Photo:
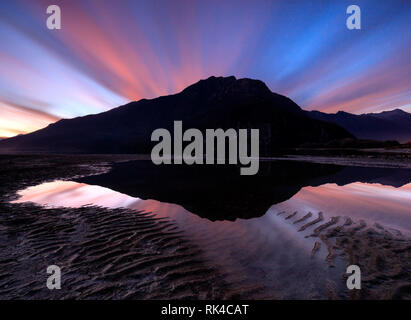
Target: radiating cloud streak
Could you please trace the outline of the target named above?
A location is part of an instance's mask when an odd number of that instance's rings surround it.
[[[175,93],[200,79],[216,75],[258,78],[266,82],[273,91],[286,95],[305,108],[334,112],[340,110],[357,113],[372,112],[399,107],[411,111],[411,78],[407,74],[411,68],[410,53],[411,6],[409,1],[356,1],[362,10],[362,30],[349,31],[345,26],[347,1],[341,1],[226,1],[199,1],[177,0],[173,1],[89,0],[55,1],[62,9],[62,30],[50,30],[46,28],[46,9],[50,2],[43,0],[31,1],[0,2],[0,136],[9,136],[38,129],[57,119],[74,117],[103,111],[130,101]]]
[[[0,137],[9,137],[24,133],[36,130],[39,128],[47,126],[49,124],[59,120],[59,118],[42,111],[30,108],[12,103],[6,103],[0,100]]]

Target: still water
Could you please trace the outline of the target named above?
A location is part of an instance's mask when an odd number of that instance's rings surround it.
[[[327,286],[330,279],[338,285],[337,291],[344,290],[342,278],[347,264],[342,258],[336,258],[332,266],[326,263],[327,250],[324,245],[313,255],[313,248],[318,238],[309,236],[319,224],[314,224],[301,230],[302,225],[317,218],[320,211],[323,217],[322,224],[334,217],[341,218],[333,227],[343,224],[348,217],[354,222],[363,221],[370,227],[381,226],[386,230],[407,235],[411,233],[411,184],[404,176],[411,174],[406,169],[386,171],[378,168],[378,174],[364,178],[362,170],[341,168],[327,176],[314,177],[308,184],[291,192],[289,198],[273,202],[266,212],[249,216],[215,220],[185,209],[179,199],[174,203],[152,200],[145,195],[146,200],[102,186],[74,181],[55,181],[27,188],[19,192],[19,198],[16,203],[31,202],[47,207],[67,207],[98,206],[110,208],[127,208],[137,211],[141,210],[151,212],[157,217],[167,218],[175,222],[189,241],[203,250],[205,258],[220,269],[226,275],[227,281],[240,287],[252,284],[261,287],[262,296],[274,296],[278,298],[321,298],[327,296]],[[221,210],[232,210],[232,206],[221,203]],[[310,219],[300,220],[309,213]],[[360,173],[357,181],[354,172]],[[196,202],[193,208],[202,204]],[[342,179],[340,173],[346,171]]]

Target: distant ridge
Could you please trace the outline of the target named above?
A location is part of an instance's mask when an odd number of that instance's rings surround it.
[[[0,153],[17,152],[76,153],[150,153],[154,144],[150,139],[152,131],[158,128],[164,128],[172,131],[173,121],[178,120],[183,121],[183,129],[196,128],[203,130],[207,128],[260,128],[260,155],[270,155],[279,147],[290,147],[313,143],[320,144],[342,139],[354,137],[340,126],[311,118],[295,103],[289,98],[272,92],[262,81],[249,79],[238,79],[232,77],[211,77],[189,86],[180,93],[148,100],[144,99],[121,106],[103,113],[70,119],[63,119],[45,128],[32,133],[0,141]]]
[[[360,139],[368,139],[384,141],[389,140],[396,140],[402,143],[411,141],[411,114],[399,109],[395,109],[390,111],[385,111],[378,113],[372,113],[357,115],[341,111],[333,114],[329,114],[317,111],[307,111],[307,115],[314,119],[335,123],[346,129]]]

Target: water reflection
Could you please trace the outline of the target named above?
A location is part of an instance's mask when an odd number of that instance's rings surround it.
[[[327,267],[323,262],[325,252],[321,253],[316,259],[310,259],[310,251],[313,244],[312,240],[307,240],[302,236],[297,236],[294,229],[274,216],[275,208],[271,213],[255,219],[238,219],[234,221],[211,221],[188,212],[182,206],[151,200],[143,200],[119,193],[103,187],[68,181],[56,181],[32,187],[19,192],[20,198],[13,202],[18,203],[30,201],[47,207],[78,207],[92,205],[113,208],[122,207],[153,212],[156,217],[167,217],[176,223],[183,232],[186,239],[202,248],[205,258],[225,273],[227,281],[241,286],[260,285],[266,288],[264,294],[269,297],[278,296],[281,291],[284,298],[298,298],[307,297],[313,286],[320,290],[325,290],[323,273],[327,272]],[[309,284],[306,291],[297,284],[302,280]],[[286,287],[286,291],[278,289]]]
[[[276,210],[308,212],[316,212],[321,211],[328,216],[345,216],[354,218],[367,220],[370,224],[379,223],[406,231],[411,231],[411,183],[402,186],[397,188],[376,183],[371,184],[367,183],[356,182],[341,186],[334,184],[326,184],[315,187],[305,187],[289,200],[275,206]]]
[[[150,161],[132,161],[115,164],[112,170],[106,174],[82,178],[76,181],[94,185],[99,185],[124,194],[145,199],[155,199],[163,202],[179,204],[188,210],[202,217],[212,220],[234,220],[238,218],[251,218],[263,216],[272,205],[283,202],[291,198],[305,186],[317,186],[329,183],[343,185],[355,182],[362,182],[377,183],[398,187],[411,182],[411,169],[345,167],[292,161],[271,161],[261,162],[258,174],[254,176],[241,176],[236,166],[214,165],[194,165],[156,166]]]
[[[324,263],[327,252],[323,246],[313,258],[312,251],[316,239],[308,236],[316,226],[308,228],[303,232],[298,232],[295,218],[311,212],[316,215],[321,210],[324,214],[324,220],[337,216],[348,216],[354,220],[365,219],[370,226],[378,222],[388,228],[399,229],[406,233],[411,231],[411,183],[396,187],[375,183],[355,182],[340,186],[334,183],[328,183],[317,186],[307,186],[298,191],[292,190],[295,194],[289,199],[273,205],[263,216],[251,219],[237,219],[233,221],[212,221],[191,213],[179,205],[152,200],[145,200],[99,186],[71,181],[57,181],[28,188],[19,192],[20,198],[13,202],[18,203],[30,201],[44,206],[80,207],[90,205],[117,208],[121,207],[152,212],[158,217],[166,217],[175,222],[184,233],[185,237],[202,248],[207,259],[226,272],[228,281],[242,285],[259,284],[263,286],[267,296],[281,298],[318,298],[327,296],[327,281],[324,273],[339,284],[346,265],[337,259],[335,267],[331,269]],[[294,217],[292,212],[298,212]],[[304,281],[304,286],[299,285]]]
[[[357,182],[341,186],[334,184],[326,184],[315,187],[310,186],[302,188],[298,193],[288,200],[272,206],[268,213],[289,212],[323,212],[326,217],[339,216],[345,216],[357,219],[365,219],[371,222],[380,223],[407,231],[411,231],[411,183],[397,188],[384,185]],[[183,223],[188,219],[199,221],[207,220],[196,217],[179,205],[152,200],[144,200],[126,195],[103,187],[70,181],[54,181],[25,189],[19,192],[20,198],[13,203],[31,202],[48,207],[68,207],[77,208],[90,205],[111,208],[129,208],[134,210],[153,211],[157,216],[172,218]],[[222,222],[210,224],[232,225],[236,223],[226,223]]]

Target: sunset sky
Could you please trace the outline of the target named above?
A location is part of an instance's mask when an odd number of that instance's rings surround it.
[[[205,1],[181,0],[147,1],[107,0],[83,1],[69,0],[12,0],[0,2],[0,137],[7,137],[36,130],[62,118],[68,118],[101,112],[133,100],[175,93],[194,82],[212,75],[246,77],[262,80],[275,92],[288,96],[305,109],[314,109],[330,112],[341,110],[356,113],[375,112],[397,108],[411,112],[411,1],[273,1],[209,0]],[[46,8],[53,3],[59,5],[62,13],[62,30],[48,30],[46,26]],[[352,3],[361,7],[362,30],[348,30],[346,26],[346,9]]]

